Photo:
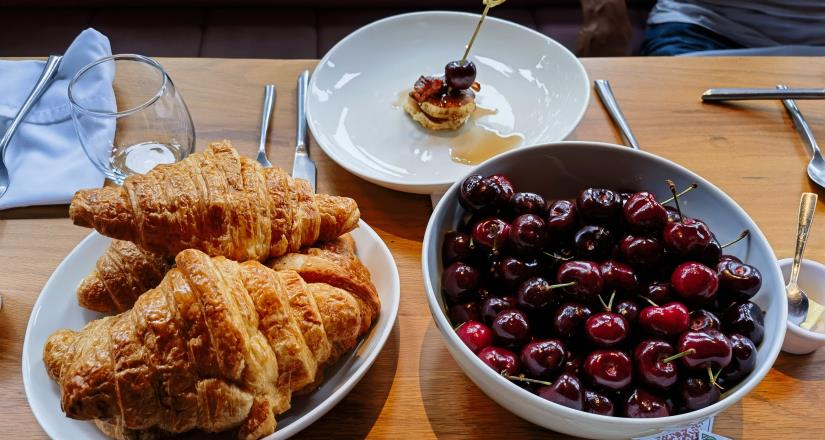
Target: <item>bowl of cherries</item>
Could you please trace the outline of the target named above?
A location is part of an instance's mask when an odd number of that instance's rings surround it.
[[[689,170],[654,155],[608,144],[563,142],[515,150],[488,161],[451,187],[434,210],[423,241],[422,263],[430,311],[456,362],[486,394],[517,415],[550,429],[589,438],[628,438],[655,434],[693,424],[732,405],[758,384],[771,367],[781,347],[787,315],[783,284],[772,250],[755,223],[722,191]]]

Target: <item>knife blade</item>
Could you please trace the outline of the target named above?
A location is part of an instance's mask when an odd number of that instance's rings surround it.
[[[825,88],[790,88],[786,89],[764,88],[713,88],[705,91],[702,95],[702,101],[756,100],[770,100],[775,99],[779,100],[790,99],[802,100],[809,99],[825,99]]]
[[[297,82],[297,128],[295,152],[292,174],[292,178],[300,178],[308,181],[313,191],[316,192],[316,166],[313,160],[309,157],[306,116],[305,109],[309,77],[309,70],[304,70],[299,76]]]

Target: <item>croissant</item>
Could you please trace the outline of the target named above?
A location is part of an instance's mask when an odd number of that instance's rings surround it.
[[[308,183],[301,179],[293,179],[279,168],[263,168],[255,161],[239,155],[228,141],[210,144],[204,153],[196,153],[177,163],[157,166],[145,175],[134,175],[125,179],[123,186],[81,190],[75,193],[70,206],[70,216],[76,225],[92,227],[102,234],[117,239],[130,241],[151,252],[172,257],[184,249],[196,248],[212,256],[223,256],[237,261],[260,260],[296,251],[319,240],[332,240],[356,227],[361,215],[353,199],[313,193]]]
[[[119,240],[113,240],[106,252],[98,259],[92,272],[82,280],[76,292],[79,304],[85,308],[102,313],[121,312],[131,308],[138,296],[144,292],[157,286],[173,263],[171,259],[144,250],[131,242]]]
[[[58,382],[61,393],[61,406],[69,418],[94,420],[103,433],[118,439],[157,438],[194,429],[212,432],[236,429],[240,439],[256,439],[275,432],[275,416],[289,409],[292,392],[304,389],[317,381],[321,369],[355,346],[363,332],[361,303],[350,292],[322,283],[305,283],[295,271],[275,271],[254,260],[240,263],[192,249],[181,252],[159,286],[141,295],[130,311],[90,322],[81,331],[59,330],[47,339],[43,357],[49,376]]]

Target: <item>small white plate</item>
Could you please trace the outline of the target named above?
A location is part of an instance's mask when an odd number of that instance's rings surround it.
[[[25,335],[22,363],[24,387],[30,407],[43,430],[53,439],[108,439],[91,422],[73,420],[65,417],[60,406],[60,395],[58,387],[47,375],[42,359],[42,349],[49,335],[60,328],[81,329],[87,322],[102,316],[79,307],[74,292],[81,279],[89,272],[108,246],[110,239],[93,232],[74,248],[56,269],[46,284],[33,308]],[[400,283],[396,265],[389,250],[381,238],[362,220],[352,234],[356,242],[358,256],[371,273],[381,301],[380,316],[367,337],[352,351],[325,372],[326,379],[321,388],[310,394],[293,398],[291,409],[277,419],[277,431],[266,440],[286,439],[306,428],[336,405],[361,379],[377,357],[389,335],[395,322],[400,300]]]
[[[371,182],[396,190],[425,194],[442,191],[472,167],[450,159],[450,146],[462,132],[433,132],[418,126],[397,104],[401,93],[408,91],[421,74],[442,74],[446,63],[460,58],[480,15],[454,12],[422,12],[395,16],[372,23],[354,32],[334,46],[318,64],[310,80],[307,113],[309,126],[320,147],[336,162],[349,171]],[[504,135],[515,133],[523,134],[522,146],[562,140],[572,132],[584,114],[590,95],[590,84],[582,64],[563,46],[540,33],[519,25],[492,17],[487,17],[468,57],[477,65],[477,81],[482,85],[477,101],[480,106],[497,108],[498,113],[478,117],[474,124],[495,130]]]

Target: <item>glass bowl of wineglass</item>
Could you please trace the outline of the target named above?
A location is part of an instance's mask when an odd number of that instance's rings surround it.
[[[90,161],[108,178],[119,185],[129,175],[146,173],[157,165],[178,162],[194,150],[195,136],[191,116],[183,99],[165,70],[157,61],[145,56],[133,54],[121,54],[101,58],[80,69],[70,82],[68,92],[73,122],[81,144]]]

